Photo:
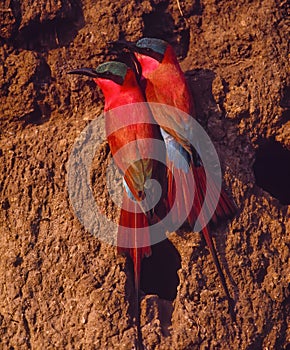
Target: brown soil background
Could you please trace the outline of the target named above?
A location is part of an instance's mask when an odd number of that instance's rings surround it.
[[[0,105],[1,127],[0,152],[0,223],[0,349],[132,349],[136,333],[133,323],[133,291],[131,267],[124,257],[117,256],[115,248],[101,242],[82,227],[69,201],[66,183],[67,161],[76,138],[89,121],[99,114],[103,105],[102,95],[91,80],[66,75],[68,69],[86,66],[94,67],[109,58],[105,43],[123,37],[133,41],[145,35],[164,38],[174,45],[189,79],[196,105],[199,120],[213,140],[221,160],[225,181],[239,208],[238,214],[231,222],[222,224],[213,234],[230,290],[236,302],[236,324],[229,317],[228,306],[215,267],[203,240],[198,233],[183,231],[171,235],[170,240],[181,258],[173,262],[162,247],[155,252],[155,271],[164,261],[171,273],[169,285],[158,286],[158,276],[142,282],[147,295],[142,298],[141,321],[144,344],[149,349],[290,349],[290,326],[289,203],[290,93],[288,40],[289,36],[289,8],[286,1],[264,0],[221,1],[213,0],[148,1],[32,0],[16,1],[2,0],[0,7]],[[105,143],[96,155],[92,178],[96,195],[109,215],[117,216],[106,193],[103,175],[110,154]],[[173,302],[163,300],[149,291],[165,288],[165,293],[177,293]],[[178,269],[179,284],[176,291],[176,269]]]

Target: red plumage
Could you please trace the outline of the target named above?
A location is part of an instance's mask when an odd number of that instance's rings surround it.
[[[223,189],[219,192],[213,180],[207,177],[201,161],[195,163],[196,156],[188,140],[182,136],[188,125],[191,125],[190,118],[195,117],[195,112],[193,100],[187,83],[184,74],[181,69],[174,51],[170,45],[164,42],[149,38],[145,38],[138,41],[134,48],[136,58],[141,66],[142,72],[141,84],[144,88],[146,96],[147,102],[157,102],[165,105],[164,108],[158,106],[157,113],[153,112],[154,118],[159,125],[181,145],[191,157],[190,167],[193,174],[195,185],[194,201],[192,206],[192,194],[188,193],[188,189],[193,188],[191,183],[186,185],[189,178],[182,170],[176,167],[170,159],[167,160],[167,165],[170,170],[168,173],[168,202],[171,207],[176,199],[178,203],[178,215],[182,215],[185,209],[192,208],[188,217],[188,222],[193,226],[198,217],[203,228],[202,232],[215,262],[225,291],[228,297],[230,297],[225,281],[210,234],[206,225],[208,221],[201,211],[202,206],[205,204],[205,212],[214,212],[212,218],[212,222],[216,223],[219,219],[227,218],[233,216],[236,211],[236,206]],[[177,199],[175,188],[176,182],[182,181],[184,185],[181,193]],[[172,106],[186,113],[179,113],[171,108],[169,114],[166,105]],[[213,199],[219,200],[216,208],[212,208]],[[208,193],[209,200],[204,203],[206,192]],[[159,49],[152,53],[152,48],[153,50],[160,44]],[[159,54],[165,44],[165,49],[163,53]],[[174,182],[172,177],[176,177]]]
[[[145,191],[144,186],[146,181],[154,178],[157,170],[157,164],[155,160],[148,158],[148,154],[154,152],[152,140],[161,138],[158,126],[152,121],[152,117],[149,109],[145,103],[140,105],[133,105],[136,103],[144,102],[144,97],[137,82],[133,71],[129,68],[122,84],[118,84],[112,80],[104,78],[94,78],[95,82],[99,85],[103,92],[105,97],[106,127],[107,139],[115,162],[121,171],[128,186],[135,200],[130,199],[124,189],[122,208],[120,216],[117,240],[118,252],[127,254],[132,258],[134,269],[135,290],[139,291],[140,273],[140,269],[142,258],[151,254],[150,241],[150,235],[148,217],[149,213],[141,212],[139,204],[145,195]],[[114,111],[115,108],[130,105],[123,112],[120,108],[120,114]],[[119,152],[126,145],[131,142],[130,147],[127,147],[125,152]],[[132,164],[133,159],[138,159],[138,160]],[[141,118],[144,123],[139,123]],[[118,128],[125,124],[126,126]]]

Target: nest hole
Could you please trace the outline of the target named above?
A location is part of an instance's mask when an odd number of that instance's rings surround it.
[[[285,148],[278,142],[274,140],[268,140],[262,143],[256,152],[256,158],[253,167],[256,183],[258,186],[269,193],[278,200],[282,205],[290,205],[290,188],[289,184],[290,178],[290,151]]]
[[[180,255],[172,243],[167,238],[161,242],[152,246],[152,253],[150,257],[143,259],[141,273],[141,290],[147,294],[157,294],[160,298],[172,301],[176,298],[177,290],[179,283],[179,278],[177,272],[181,266],[181,259]]]

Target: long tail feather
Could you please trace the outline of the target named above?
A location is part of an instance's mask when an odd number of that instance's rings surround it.
[[[118,253],[123,254],[127,254],[132,258],[134,273],[134,280],[136,300],[136,318],[137,336],[136,349],[143,349],[140,325],[140,309],[139,302],[140,282],[141,262],[144,257],[151,255],[150,238],[150,234],[147,216],[142,212],[137,212],[138,204],[129,198],[126,192],[124,191],[122,208],[120,216],[117,240],[118,248]]]
[[[232,301],[226,282],[216,251],[213,241],[207,226],[207,221],[205,221],[204,213],[201,209],[203,204],[205,191],[204,190],[205,183],[204,179],[201,175],[198,168],[194,168],[193,171],[195,179],[196,184],[195,201],[195,208],[199,216],[200,223],[202,226],[202,233],[204,237],[211,254],[219,275],[223,288],[227,297],[230,302]],[[211,188],[207,188],[205,189],[211,191]]]
[[[195,179],[196,192],[200,193],[202,202],[203,202],[207,194],[209,199],[205,202],[209,212],[213,213],[211,220],[213,223],[217,223],[220,220],[229,218],[234,216],[237,209],[235,204],[228,196],[223,188],[219,192],[215,183],[211,178],[207,179],[205,171],[202,165],[197,167],[193,166],[193,170]],[[218,203],[215,209],[212,207],[212,203],[215,203],[218,197]]]
[[[191,178],[181,169],[175,167],[173,162],[168,161],[168,168],[171,170],[168,173],[168,201],[171,208],[175,200],[177,203],[177,215],[176,220],[182,221],[182,214],[184,217],[184,212],[189,212],[187,219],[190,224],[193,228],[197,218],[202,228],[201,232],[202,232],[215,264],[224,290],[227,297],[231,302],[231,299],[224,275],[215,249],[213,241],[207,226],[210,218],[206,216],[210,213],[214,213],[211,219],[214,222],[222,218],[226,218],[232,216],[236,210],[234,203],[230,200],[224,191],[219,194],[213,181],[209,180],[207,181],[204,169],[201,165],[197,167],[191,161],[190,168],[193,173],[194,183],[193,185]],[[219,198],[217,208],[213,208],[214,198]],[[208,199],[203,208],[206,192],[208,191]],[[179,194],[175,191],[179,185],[182,190]],[[194,189],[194,193],[189,193],[190,189]],[[194,195],[193,204],[191,202]]]
[[[149,229],[148,220],[146,216],[143,212],[136,212],[138,204],[130,199],[129,198],[126,192],[124,192],[123,199],[123,203],[120,216],[119,226],[117,240],[118,249],[118,253],[128,254],[131,258],[133,262],[134,270],[134,275],[135,289],[138,290],[139,288],[141,265],[141,261],[145,256],[149,256],[151,254],[150,241],[150,234]],[[137,230],[132,230],[134,228]]]
[[[214,262],[216,266],[222,285],[226,295],[228,299],[232,299],[231,298],[226,282],[225,277],[221,268],[221,266],[218,258],[217,255],[212,238],[206,226],[205,226],[202,231],[202,233],[204,237],[211,254]]]
[[[175,227],[177,223],[180,227],[187,219],[191,224],[196,219],[195,212],[192,211],[193,203],[193,193],[191,193],[190,189],[194,189],[194,184],[192,176],[186,172],[182,169],[174,166],[174,163],[167,160],[168,172],[168,192],[167,196],[168,200],[168,207],[171,209],[176,204],[176,212],[174,216],[172,216],[172,223]]]

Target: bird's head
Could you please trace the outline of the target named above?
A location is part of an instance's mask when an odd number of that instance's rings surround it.
[[[125,64],[121,62],[117,61],[109,61],[101,64],[95,69],[91,68],[85,68],[75,69],[68,72],[68,74],[76,74],[83,75],[91,77],[100,88],[104,94],[105,100],[105,110],[108,110],[119,105],[123,101],[119,98],[123,93],[125,91],[131,91],[133,88],[135,91],[138,85],[134,71]]]
[[[115,61],[109,61],[101,64],[96,68],[86,68],[74,69],[68,72],[68,74],[76,74],[88,76],[94,79],[95,82],[99,85],[103,80],[110,81],[114,83],[119,85],[123,85],[125,81],[128,71],[127,65],[121,62]]]
[[[127,50],[134,53],[151,57],[157,61],[161,63],[164,57],[167,47],[170,46],[167,42],[161,39],[153,38],[142,38],[135,43],[128,41],[124,40],[120,40],[114,41],[109,43],[111,47],[111,52],[117,52],[121,50]]]
[[[135,58],[139,65],[141,66],[142,74],[145,78],[152,72],[157,69],[160,64],[166,61],[170,63],[175,63],[176,57],[173,49],[171,45],[165,41],[161,39],[153,38],[142,38],[135,43],[124,40],[120,40],[110,43],[111,49],[116,52],[117,51],[127,50],[130,53],[134,53]]]
[[[166,50],[169,45],[167,42],[161,39],[153,38],[143,38],[139,40],[138,40],[135,45],[135,52],[136,52],[142,55],[149,56],[153,58],[159,62],[162,62],[164,58],[166,51]]]

